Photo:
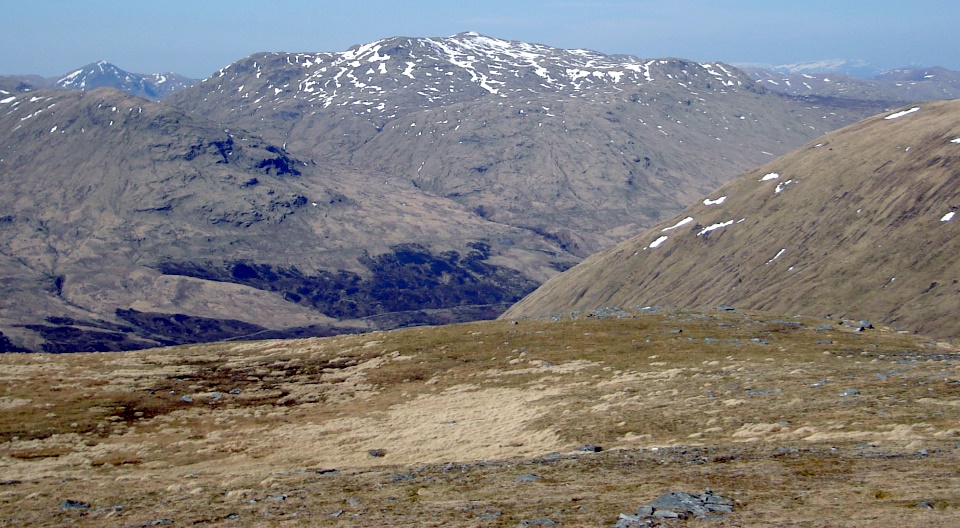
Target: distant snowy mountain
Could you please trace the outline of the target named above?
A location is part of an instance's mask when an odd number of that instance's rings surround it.
[[[198,81],[175,73],[139,74],[125,71],[110,63],[103,61],[99,61],[87,65],[56,80],[52,85],[58,88],[76,90],[90,90],[102,87],[113,87],[134,95],[156,100],[193,84]]]
[[[875,76],[883,72],[884,70],[864,60],[833,59],[776,65],[757,63],[734,63],[735,66],[746,69],[762,69],[785,75],[794,75],[820,73],[834,73],[848,75],[853,77],[868,78]]]
[[[791,95],[804,96],[836,97],[851,100],[866,100],[900,102],[914,102],[928,100],[946,100],[960,98],[960,73],[942,68],[906,68],[890,70],[868,78],[863,78],[841,73],[817,72],[789,74],[776,72],[768,69],[743,67],[743,70],[759,83],[771,90]]]

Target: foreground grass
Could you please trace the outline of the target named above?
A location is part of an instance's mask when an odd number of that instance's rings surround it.
[[[870,526],[881,521],[904,525],[953,526],[960,520],[960,388],[955,347],[880,328],[857,332],[834,321],[779,317],[763,313],[708,310],[587,314],[553,319],[486,322],[322,339],[216,344],[114,354],[8,355],[0,357],[0,525],[133,526],[168,520],[177,525],[333,526],[426,525],[509,526],[541,517],[570,526],[603,526],[666,491],[711,489],[738,502],[727,521],[735,525]],[[67,499],[87,503],[90,508],[61,508]],[[576,451],[585,444],[603,446],[601,453]],[[526,473],[540,477],[531,483],[515,480]]]

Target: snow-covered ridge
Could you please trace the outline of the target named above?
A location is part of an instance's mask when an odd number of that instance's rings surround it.
[[[59,88],[75,90],[89,90],[106,86],[113,87],[137,95],[154,99],[158,99],[164,95],[191,85],[197,81],[174,73],[142,74],[128,72],[106,61],[98,61],[70,73],[55,81],[54,85]]]
[[[388,38],[354,47],[344,52],[258,54],[221,70],[203,82],[224,93],[239,90],[252,106],[294,98],[323,106],[353,104],[367,106],[369,112],[388,113],[393,109],[383,105],[385,93],[401,88],[419,95],[424,104],[444,103],[485,96],[507,97],[511,94],[554,92],[579,98],[597,90],[626,91],[637,86],[656,82],[677,84],[688,88],[690,92],[735,90],[750,80],[735,68],[716,63],[701,64],[673,59],[646,60],[630,56],[608,55],[588,50],[568,50],[537,44],[499,39],[470,32],[443,38]],[[284,76],[277,76],[278,66],[282,67]],[[256,82],[250,82],[251,71]]]

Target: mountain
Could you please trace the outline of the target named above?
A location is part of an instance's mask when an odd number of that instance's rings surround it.
[[[922,103],[894,113],[885,113],[827,135],[792,153],[735,179],[691,207],[634,238],[591,258],[547,283],[504,314],[507,319],[610,306],[660,305],[684,307],[726,305],[816,316],[862,318],[938,337],[960,337],[960,221],[954,217],[960,207],[960,182],[955,171],[960,159],[960,101]]]
[[[912,102],[931,100],[942,100],[960,98],[960,73],[942,68],[903,69],[891,70],[868,78],[864,78],[838,73],[815,72],[787,74],[764,69],[748,68],[743,70],[762,85],[774,91],[797,96],[809,96],[832,97],[861,100]]]
[[[728,179],[799,146],[821,134],[880,111],[883,103],[836,102],[790,98],[765,90],[735,68],[719,63],[697,63],[680,59],[644,59],[492,38],[472,32],[444,38],[387,38],[335,53],[263,53],[250,56],[167,98],[166,102],[228,125],[246,128],[306,159],[335,161],[410,181],[424,191],[456,201],[491,221],[533,231],[553,240],[580,258],[619,242],[676,211]]]
[[[380,173],[298,159],[281,148],[243,130],[225,128],[172,107],[105,88],[87,92],[41,90],[3,98],[0,116],[0,342],[5,348],[54,351],[123,349],[251,336],[267,337],[314,335],[493,317],[555,272],[577,262],[532,232],[493,223],[455,203],[424,193],[409,182]]]
[[[492,318],[551,277],[677,211],[726,180],[884,104],[792,98],[763,89],[733,67],[674,59],[637,59],[463,34],[443,39],[389,38],[339,53],[255,55],[156,103],[108,88],[85,92],[38,90],[4,96],[0,121],[0,348],[57,351],[123,349],[229,339],[319,335]],[[78,72],[70,85],[89,87]]]
[[[38,88],[38,83],[45,82],[42,78],[30,76],[0,76],[0,94],[5,98],[14,93],[31,91]]]
[[[99,61],[87,65],[54,81],[52,87],[75,90],[91,90],[102,87],[112,87],[134,95],[153,100],[158,100],[172,93],[192,85],[198,81],[175,73],[138,74],[125,71],[110,63],[103,61]]]
[[[747,69],[761,69],[784,75],[796,75],[822,73],[830,73],[862,78],[871,78],[885,71],[867,61],[855,59],[827,59],[824,60],[782,64],[778,65],[751,63],[736,63],[735,66]]]

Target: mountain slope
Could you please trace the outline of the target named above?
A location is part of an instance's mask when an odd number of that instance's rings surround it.
[[[454,200],[493,221],[528,229],[554,239],[570,252],[581,257],[620,241],[674,212],[731,177],[786,152],[823,133],[876,112],[878,106],[840,108],[819,102],[790,99],[759,88],[742,72],[719,63],[700,64],[679,59],[645,59],[496,39],[471,32],[444,38],[388,38],[336,53],[262,53],[241,60],[194,86],[171,95],[166,101],[220,122],[248,128],[305,159],[332,160],[413,181],[422,190]]]
[[[307,335],[494,316],[553,273],[574,263],[560,249],[530,232],[492,223],[448,200],[424,194],[408,182],[332,164],[303,161],[243,130],[228,130],[174,108],[107,88],[89,92],[39,91],[9,96],[0,105],[0,329],[15,345],[33,350],[106,350],[221,339],[245,335]]]
[[[795,152],[733,180],[681,214],[612,249],[596,255],[546,284],[509,310],[503,317],[533,316],[586,308],[656,304],[681,306],[728,305],[803,314],[861,317],[936,336],[960,336],[960,220],[953,217],[960,208],[960,101],[924,103],[899,112],[880,115],[828,135]]]

